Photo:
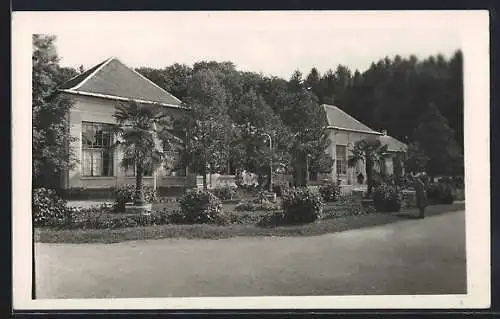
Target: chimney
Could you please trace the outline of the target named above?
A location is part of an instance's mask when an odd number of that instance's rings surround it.
[[[385,136],[387,136],[387,130],[382,130],[382,134]]]

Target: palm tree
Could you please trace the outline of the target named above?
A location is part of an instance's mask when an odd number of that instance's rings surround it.
[[[144,196],[142,188],[142,180],[144,172],[148,167],[155,168],[160,164],[165,157],[164,151],[172,149],[174,136],[168,130],[169,123],[166,118],[167,114],[163,112],[161,107],[156,105],[142,105],[136,102],[120,103],[115,112],[114,117],[116,121],[115,132],[117,139],[114,146],[123,150],[123,158],[120,165],[125,169],[135,169],[136,183],[135,188],[135,196],[134,204],[139,205],[144,204]],[[156,144],[159,140],[161,145]]]
[[[385,160],[388,156],[387,145],[382,145],[379,140],[371,139],[365,139],[355,143],[354,147],[351,151],[351,154],[348,160],[348,166],[351,167],[355,166],[359,161],[363,161],[365,164],[365,168],[367,184],[368,188],[367,191],[367,195],[370,196],[372,192],[373,184],[373,174],[376,163],[380,168],[382,173],[384,172]]]

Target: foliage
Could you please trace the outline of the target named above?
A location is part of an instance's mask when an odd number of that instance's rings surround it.
[[[278,203],[273,203],[269,201],[265,200],[262,201],[258,200],[254,200],[252,201],[243,201],[239,203],[234,207],[235,211],[271,211],[280,210],[282,206]]]
[[[334,202],[338,200],[340,196],[340,186],[334,183],[330,183],[323,185],[319,186],[319,191],[321,195],[324,202]]]
[[[170,217],[171,213],[165,210],[159,211],[154,211],[149,214],[115,214],[106,206],[97,206],[89,208],[77,210],[72,214],[72,221],[68,228],[75,229],[109,229],[126,228],[148,226],[164,225],[170,222]]]
[[[253,198],[257,196],[259,191],[259,187],[255,185],[248,185],[242,184],[237,187],[235,191],[236,192],[235,197],[240,198]]]
[[[114,205],[116,211],[120,212],[124,212],[126,203],[134,202],[136,198],[137,194],[135,185],[125,184],[127,185],[122,185],[115,189],[115,201]],[[142,190],[143,198],[147,203],[151,203],[155,202],[158,198],[156,190],[152,186],[142,184]]]
[[[224,217],[221,200],[210,192],[205,190],[194,189],[189,191],[179,199],[180,208],[179,215],[180,213],[179,222],[191,224],[200,223],[224,223]]]
[[[273,191],[277,196],[278,197],[282,197],[290,188],[288,184],[281,183],[279,184],[273,184]]]
[[[422,115],[418,126],[415,131],[415,138],[422,147],[424,152],[429,156],[429,160],[426,164],[426,171],[432,176],[440,175],[461,174],[463,171],[463,160],[458,147],[457,143],[454,139],[454,131],[449,127],[448,122],[445,117],[441,114],[437,106],[431,103],[426,111]]]
[[[282,201],[282,206],[287,222],[294,223],[312,222],[320,218],[324,205],[323,201],[319,193],[313,192],[309,187],[298,187],[292,189],[283,196]]]
[[[63,226],[71,221],[71,209],[67,207],[66,202],[58,196],[55,190],[43,188],[34,188],[32,196],[32,204],[33,224],[35,227],[44,226],[54,227],[59,226]]]
[[[418,142],[413,142],[408,145],[408,149],[405,158],[405,168],[408,173],[417,173],[424,172],[428,162],[429,158],[421,148]]]
[[[114,130],[117,136],[117,140],[113,147],[120,149],[123,153],[123,157],[121,161],[122,167],[126,169],[135,169],[136,177],[136,194],[134,198],[134,202],[142,202],[143,198],[142,189],[142,179],[144,172],[148,166],[154,168],[159,165],[165,157],[164,151],[170,151],[174,149],[175,137],[169,130],[170,122],[166,120],[167,115],[160,106],[152,105],[142,105],[136,102],[129,102],[119,104],[116,109],[114,116],[116,123]],[[157,139],[161,142],[161,147],[157,145]]]
[[[367,138],[362,140],[355,143],[354,147],[351,151],[348,161],[348,165],[351,167],[355,166],[360,161],[365,162],[365,169],[367,185],[367,192],[369,196],[372,194],[372,189],[374,185],[374,174],[375,168],[378,164],[381,167],[385,167],[385,160],[388,155],[387,149],[387,145],[382,145],[378,139],[371,139]]]
[[[230,186],[231,185],[222,185],[224,186],[219,186],[209,191],[211,192],[217,197],[222,200],[231,200],[235,196],[236,192],[235,188]]]
[[[374,207],[370,205],[368,206],[364,206],[359,198],[355,197],[351,195],[340,196],[336,202],[326,204],[322,214],[321,219],[328,219],[349,216],[356,216],[369,214],[375,211]]]
[[[381,212],[398,212],[401,208],[402,197],[401,190],[397,186],[385,184],[381,184],[380,186],[376,187],[373,193],[373,203],[376,211]]]
[[[69,124],[67,115],[73,104],[71,100],[61,95],[56,94],[57,85],[74,75],[76,71],[60,67],[55,45],[55,37],[34,34],[32,39],[33,43],[32,68],[32,132],[33,136],[32,155],[33,181],[34,187],[46,187],[60,190],[60,177],[66,170],[74,166],[77,161],[74,152],[67,147],[72,140],[68,134]]]
[[[447,183],[441,182],[436,183],[431,183],[427,186],[426,190],[427,198],[431,201],[433,201],[438,204],[452,204],[454,200],[454,193],[451,185]]]
[[[229,159],[229,141],[231,124],[228,118],[227,103],[227,95],[219,79],[220,75],[216,72],[209,69],[201,68],[194,71],[188,80],[188,86],[186,102],[191,109],[183,123],[190,126],[189,138],[189,142],[183,153],[183,157],[186,164],[188,164],[193,171],[201,173],[203,177],[204,188],[207,188],[206,176],[208,172],[217,173],[223,171]]]
[[[198,138],[189,154],[194,156],[196,163],[189,164],[201,173],[205,162],[201,149],[203,145],[209,145],[216,155],[210,162],[213,170],[245,168],[266,174],[270,157],[288,174],[304,172],[295,172],[299,164],[295,158],[297,151],[311,154],[310,172],[331,168],[331,159],[324,155],[325,142],[322,132],[324,116],[319,103],[335,104],[363,123],[376,130],[388,130],[392,136],[408,144],[419,142],[419,149],[428,153],[428,146],[438,142],[417,137],[414,130],[422,123],[421,118],[430,102],[434,102],[454,133],[449,137],[458,143],[458,155],[463,153],[463,87],[462,52],[458,50],[449,60],[440,55],[432,56],[419,60],[415,55],[387,57],[374,61],[366,71],[350,70],[346,66],[340,65],[322,74],[314,67],[306,76],[296,71],[288,80],[274,76],[265,76],[255,72],[237,71],[232,62],[200,61],[191,67],[174,65],[158,70],[148,71],[152,80],[189,104],[193,101],[193,109],[205,108],[219,122],[234,124],[234,128],[221,127],[216,129],[201,125],[193,130]],[[273,152],[268,152],[268,146],[262,138],[245,132],[247,123],[261,133],[271,134],[273,138]],[[446,165],[458,171],[463,167],[463,158],[455,155]],[[408,162],[403,161],[413,170],[423,166],[419,155]],[[200,131],[210,132],[205,140],[199,137]],[[438,133],[446,137],[450,131],[440,129]],[[197,117],[203,124],[208,117]],[[399,185],[399,177],[396,172],[394,178]],[[192,156],[186,156],[185,161],[192,161]],[[436,141],[443,140],[442,136],[437,136]],[[223,142],[217,144],[217,139]]]

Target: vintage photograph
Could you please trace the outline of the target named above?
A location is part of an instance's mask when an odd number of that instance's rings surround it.
[[[464,113],[464,59],[468,59],[459,26],[462,20],[452,13],[397,12],[383,14],[303,11],[287,12],[229,12],[79,13],[54,13],[45,26],[31,33],[32,143],[31,147],[32,299],[63,299],[311,296],[468,295],[468,258],[466,228],[466,175]]]

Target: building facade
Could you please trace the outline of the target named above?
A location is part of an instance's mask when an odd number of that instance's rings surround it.
[[[182,117],[187,111],[181,101],[117,59],[110,58],[64,83],[59,89],[60,93],[70,98],[74,103],[68,115],[70,124],[68,131],[70,148],[77,161],[76,165],[63,176],[63,187],[68,190],[91,189],[109,189],[125,184],[135,184],[135,169],[126,170],[121,166],[122,152],[117,148],[112,148],[115,138],[112,129],[115,122],[114,114],[118,103],[134,101],[143,104],[152,104],[159,108],[173,120]],[[190,175],[187,169],[180,164],[178,151],[169,153],[169,162],[156,170],[147,169],[142,183],[160,188],[165,187],[184,187],[195,181],[195,177]],[[186,131],[174,131],[172,126],[172,133],[178,137],[178,150],[184,147]]]
[[[382,132],[375,131],[340,109],[336,106],[323,104],[322,106],[325,111],[328,123],[326,128],[330,138],[331,143],[327,151],[334,160],[332,169],[330,173],[322,176],[323,179],[338,182],[342,185],[348,187],[364,187],[366,184],[365,162],[360,161],[353,167],[349,167],[348,161],[355,144],[361,140],[370,139],[376,139],[380,140],[381,144],[388,146],[388,155],[385,161],[385,171],[388,175],[392,175],[394,171],[394,158],[400,152],[406,152],[406,145],[394,138],[388,135],[386,131]]]

